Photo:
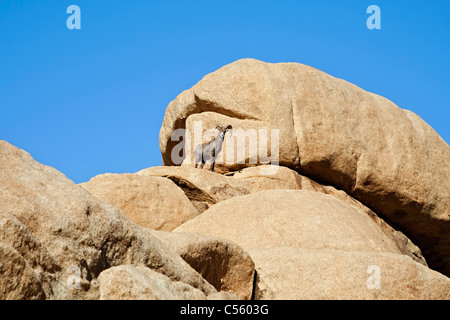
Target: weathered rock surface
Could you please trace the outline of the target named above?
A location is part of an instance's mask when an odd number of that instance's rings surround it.
[[[164,177],[172,181],[183,190],[185,194],[196,208],[201,212],[205,210],[216,203],[236,196],[248,194],[250,191],[247,189],[245,184],[236,182],[234,179],[205,170],[201,170],[186,166],[161,166],[159,167],[151,167],[140,171],[136,173],[137,175],[148,176],[153,176]]]
[[[100,274],[98,280],[100,284],[100,299],[103,300],[205,300],[206,296],[203,292],[185,283],[172,281],[166,276],[152,270],[145,266],[123,265],[107,269]]]
[[[319,191],[305,190],[267,190],[232,198],[215,205],[202,214],[173,230],[175,232],[196,232],[229,239],[235,242],[249,252],[255,264],[257,274],[254,295],[255,299],[449,299],[450,278],[428,268],[418,249],[408,238],[390,227],[363,206],[338,193],[329,187],[330,194],[325,193],[320,187],[314,186]],[[368,283],[374,265],[381,273],[381,288],[374,289]]]
[[[255,294],[255,299],[340,299],[387,299],[391,300],[404,299],[408,300],[417,299],[439,299],[446,300],[450,299],[450,279],[445,276],[418,263],[406,256],[391,253],[373,252],[355,252],[327,249],[314,249],[275,247],[274,248],[252,249],[250,253],[255,262],[257,275]]]
[[[223,291],[219,291],[221,292],[213,293],[207,296],[207,300],[240,300],[240,297],[235,294],[231,292]]]
[[[299,174],[293,170],[282,166],[280,166],[275,170],[271,168],[265,169],[265,166],[244,168],[238,172],[232,172],[232,177],[246,183],[246,187],[252,192],[257,192],[262,190],[281,189],[308,190],[330,195],[338,199],[347,205],[352,206],[367,213],[378,226],[381,230],[391,241],[395,242],[402,253],[408,255],[414,260],[422,264],[427,265],[420,249],[407,237],[401,232],[393,228],[382,219],[375,214],[372,210],[350,196],[345,192],[328,185],[322,185],[306,177]],[[263,168],[267,172],[276,172],[276,174],[270,175],[265,175],[261,173]]]
[[[76,185],[57,170],[34,161],[28,153],[13,146],[4,141],[0,141],[0,220],[1,268],[6,270],[0,274],[1,280],[0,298],[26,299],[31,298],[66,299],[78,298],[85,299],[97,299],[99,294],[96,279],[101,272],[108,268],[124,264],[144,264],[148,267],[168,276],[172,281],[182,281],[208,294],[216,292],[214,288],[196,272],[180,257],[151,235],[128,219],[120,210],[95,198],[84,189]],[[68,273],[74,267],[80,271],[80,290],[67,286],[67,279],[74,274]]]
[[[179,232],[175,233],[151,231],[152,233],[176,252],[193,268],[200,274],[219,291],[225,291],[234,293],[241,299],[248,300],[252,297],[255,265],[247,252],[237,245],[229,240],[222,238],[212,237],[200,234]]]
[[[230,175],[235,179],[244,184],[253,192],[275,189],[298,189],[313,190],[312,184],[319,185],[308,178],[302,176],[292,169],[282,166],[259,165],[261,166],[250,167],[244,168],[236,172],[231,172]],[[268,175],[263,173],[265,168],[267,172],[274,172],[274,174]]]
[[[103,174],[93,178],[88,182],[79,185],[99,199],[115,206],[122,210],[129,218],[137,224],[143,227],[159,230],[169,231],[196,216],[198,212],[190,202],[180,188],[171,181],[159,177],[138,175],[134,174]]]
[[[170,140],[175,129],[184,128],[193,135],[195,121],[204,121],[203,130],[213,128],[215,123],[230,125],[235,129],[279,129],[279,163],[314,179],[343,190],[375,211],[406,234],[420,246],[431,267],[450,275],[450,164],[450,147],[435,131],[416,115],[409,111],[401,109],[387,99],[365,91],[343,80],[335,78],[311,67],[296,63],[284,63],[272,64],[250,59],[243,59],[225,66],[206,76],[192,88],[181,93],[167,108],[160,134],[160,146],[164,165],[173,165],[172,151],[179,142]],[[216,164],[217,169],[224,172],[249,165],[249,158],[258,157],[247,148],[244,164]],[[192,158],[192,147],[187,154]]]
[[[38,274],[30,267],[25,259],[15,250],[11,247],[7,246],[0,242],[0,300],[16,300],[20,299],[35,300],[45,299],[46,295]]]
[[[267,190],[248,195],[237,197],[218,203],[197,217],[173,230],[177,232],[194,232],[207,234],[232,240],[245,249],[279,247],[298,247],[316,249],[336,249],[352,251],[401,253],[396,243],[387,237],[370,217],[363,211],[348,205],[333,196],[313,191],[297,190]]]

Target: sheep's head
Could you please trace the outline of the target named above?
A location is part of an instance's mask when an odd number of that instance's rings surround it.
[[[224,129],[224,132],[229,131],[231,132],[233,128],[231,127],[233,126],[229,125]]]
[[[230,131],[231,133],[232,128],[232,127],[233,126],[229,125],[226,127],[225,127],[221,125],[217,124],[215,129],[217,130],[224,135],[227,131]]]

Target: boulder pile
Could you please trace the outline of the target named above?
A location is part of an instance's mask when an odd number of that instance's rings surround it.
[[[78,185],[53,168],[38,163],[27,152],[0,140],[0,299],[450,299],[450,146],[416,114],[400,108],[388,100],[310,67],[296,63],[273,64],[243,58],[206,76],[192,88],[181,93],[167,108],[160,133],[160,146],[164,166],[147,168],[135,173],[118,174],[106,173]],[[218,124],[234,128],[225,137],[223,150],[213,172],[193,167],[195,141],[206,142],[211,138],[205,132]],[[243,141],[250,142],[255,131],[258,148],[252,148],[252,143],[231,143],[241,132],[248,136]],[[174,161],[174,151],[181,146],[184,150],[181,161]],[[173,139],[173,132],[183,128],[182,139]],[[261,143],[261,136],[268,132],[270,138]],[[200,122],[200,140],[194,136]],[[263,156],[259,147],[263,144],[268,153]]]

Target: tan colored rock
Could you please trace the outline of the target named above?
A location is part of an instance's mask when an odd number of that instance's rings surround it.
[[[0,242],[0,300],[21,300],[25,299],[30,300],[45,299],[46,295],[38,275],[28,264],[24,258],[15,250],[11,247],[7,246]]]
[[[282,166],[272,166],[266,165],[244,168],[238,171],[228,173],[227,175],[222,175],[205,170],[201,170],[185,165],[180,166],[162,166],[152,167],[138,171],[136,175],[163,177],[173,181],[177,186],[181,188],[194,205],[204,204],[204,210],[199,210],[202,212],[217,203],[231,198],[265,190],[280,189],[299,189],[316,191],[328,194],[332,194],[341,199],[348,198],[348,203],[358,203],[359,206],[365,207],[344,192],[336,189],[330,186],[323,186],[289,168]],[[276,174],[270,175],[265,175],[264,172],[276,172]]]
[[[205,170],[196,169],[188,166],[162,166],[158,167],[152,167],[138,171],[136,175],[164,177],[172,181],[183,190],[185,194],[201,213],[212,205],[216,203],[236,196],[248,194],[249,192],[245,183],[240,183],[234,179]]]
[[[383,299],[396,300],[401,299],[411,300],[415,299],[446,300],[450,299],[450,279],[445,276],[418,263],[406,256],[391,253],[373,252],[352,252],[339,250],[321,249],[285,248],[251,249],[250,253],[255,262],[257,275],[255,290],[255,299],[262,300],[285,299],[335,299],[339,300],[354,299]]]
[[[173,230],[177,232],[196,232],[229,239],[247,250],[254,248],[287,247],[296,247],[318,249],[336,249],[352,251],[401,253],[395,242],[388,238],[365,212],[347,204],[332,196],[313,191],[299,190],[267,190],[248,195],[234,198],[218,203],[197,217]]]
[[[310,179],[299,174],[295,171],[286,167],[278,166],[275,170],[269,166],[250,167],[231,173],[227,176],[224,176],[204,170],[200,170],[187,166],[173,166],[153,167],[142,170],[136,173],[140,175],[164,177],[173,181],[184,191],[186,195],[197,207],[201,204],[205,205],[201,211],[202,212],[214,204],[234,197],[264,190],[281,189],[298,189],[314,191],[331,195],[341,200],[348,205],[356,207],[356,209],[365,211],[380,227],[383,232],[393,241],[397,243],[403,254],[407,254],[421,263],[427,265],[423,257],[419,248],[400,232],[393,229],[381,219],[371,210],[356,200],[349,196],[343,191],[330,186],[325,186],[317,183]],[[262,174],[268,171],[277,173],[269,176]]]
[[[160,134],[160,146],[164,165],[174,165],[171,152],[180,142],[170,140],[175,129],[186,128],[188,132],[193,132],[194,120],[203,120],[206,128],[216,123],[231,124],[233,129],[266,128],[279,130],[279,163],[314,179],[331,185],[346,192],[387,219],[392,224],[397,226],[421,247],[430,265],[450,276],[450,214],[450,147],[436,132],[414,113],[401,109],[390,101],[311,67],[296,63],[284,63],[272,64],[250,59],[243,59],[225,66],[206,76],[192,88],[181,93],[167,108]],[[235,170],[237,165],[224,163],[215,166],[222,171]]]
[[[24,269],[31,269],[34,273],[33,278],[35,278],[44,292],[50,292],[51,288],[50,284],[53,280],[51,275],[61,270],[60,264],[48,252],[39,240],[33,234],[30,230],[11,214],[4,213],[0,213],[0,244],[10,248],[23,260],[25,265]],[[6,277],[13,282],[18,281],[20,275],[10,275]],[[12,265],[21,265],[24,263],[15,263]],[[24,294],[24,299],[30,299]],[[0,261],[6,261],[9,259],[5,258]],[[0,288],[5,288],[1,284]],[[5,294],[9,291],[5,289]],[[19,270],[23,269],[20,266]]]
[[[243,168],[240,171],[231,173],[233,178],[239,181],[245,182],[249,189],[253,192],[274,189],[302,189],[302,180],[304,179],[311,180],[300,175],[295,171],[289,168],[282,166],[261,165],[261,166]],[[271,175],[264,174],[264,170],[271,172],[276,172],[275,174]]]
[[[177,253],[193,268],[219,291],[225,291],[234,293],[241,299],[250,300],[253,291],[254,271],[255,267],[253,262],[248,253],[236,244],[226,239],[214,237],[193,233],[176,232],[176,233],[151,231],[151,233],[157,237]],[[233,296],[229,297],[234,299]]]
[[[207,143],[217,136],[217,132],[213,129],[218,125],[225,127],[231,126],[233,129],[225,134],[222,146],[222,150],[218,155],[215,162],[215,172],[222,173],[238,170],[250,166],[255,166],[259,164],[274,162],[278,159],[271,159],[272,150],[278,156],[279,145],[276,136],[272,136],[271,126],[269,122],[247,119],[243,120],[212,112],[201,112],[203,113],[190,115],[186,121],[187,138],[185,144],[187,157],[183,160],[182,165],[190,165],[195,164],[194,158],[190,156],[198,145],[203,143]],[[208,160],[203,170],[210,170],[211,166]],[[264,148],[264,152],[259,152],[259,147]]]
[[[353,198],[343,191],[327,185],[322,185],[306,177],[299,174],[293,170],[282,166],[278,167],[275,175],[266,175],[262,174],[260,169],[267,166],[253,167],[245,168],[237,172],[231,173],[233,178],[246,182],[246,187],[253,192],[264,190],[277,189],[297,189],[314,191],[334,196],[346,204],[354,207],[358,210],[365,211],[379,227],[384,234],[395,243],[402,253],[407,255],[417,262],[427,265],[420,249],[408,238],[401,232],[393,228],[382,219],[375,214],[372,210]],[[265,170],[274,172],[274,169],[269,168]]]
[[[133,221],[137,224],[143,227],[159,230],[169,231],[199,214],[180,188],[171,181],[160,177],[146,176],[131,174],[103,174],[93,178],[88,182],[79,185],[102,201],[109,203],[119,208]]]
[[[104,270],[99,276],[100,290],[100,299],[103,300],[205,300],[206,296],[203,292],[185,283],[172,281],[166,276],[152,270],[145,266],[125,265],[121,265]]]
[[[209,296],[208,294],[207,300],[241,300],[239,296],[233,293],[225,291],[221,291],[219,292],[210,294]]]
[[[160,133],[160,146],[162,153],[164,165],[172,165],[171,151],[178,141],[171,141],[172,132],[178,128],[186,128],[193,133],[192,128],[187,128],[186,124],[190,116],[208,112],[213,114],[210,121],[206,120],[204,129],[227,117],[226,123],[232,125],[234,129],[242,128],[245,132],[248,127],[258,130],[264,128],[275,128],[280,129],[280,151],[280,164],[298,162],[298,149],[293,132],[292,117],[285,117],[286,105],[291,105],[289,94],[274,80],[278,75],[271,74],[271,65],[249,59],[245,59],[226,66],[215,72],[207,75],[192,88],[183,92],[173,101],[168,105]],[[273,127],[273,121],[277,121],[278,127]]]
[[[39,284],[48,299],[96,299],[99,295],[96,279],[104,269],[124,264],[144,264],[148,267],[164,274],[174,281],[182,281],[208,294],[216,291],[213,287],[188,265],[185,261],[157,239],[132,222],[118,209],[99,200],[82,188],[76,185],[55,169],[36,162],[28,153],[13,146],[4,141],[0,141],[0,243],[6,248],[2,255],[9,258],[1,261],[7,275],[18,276],[7,280],[0,290],[5,297],[17,299],[40,298],[44,296],[38,290]],[[70,272],[74,268],[80,271],[80,289],[69,287],[66,281],[75,274]],[[26,284],[30,286],[29,291],[16,289]],[[18,270],[16,265],[29,267]],[[23,276],[32,274],[30,268],[33,270],[34,276]]]

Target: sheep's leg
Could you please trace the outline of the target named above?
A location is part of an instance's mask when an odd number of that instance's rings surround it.
[[[212,159],[211,164],[211,171],[214,172],[215,160],[216,159]]]
[[[200,165],[202,164],[200,164],[202,161],[201,155],[200,157],[197,155],[194,156],[195,168],[197,168],[199,164]]]
[[[200,169],[204,169],[203,168],[205,164],[206,163],[202,161],[202,162],[199,167]]]
[[[196,149],[194,152],[194,161],[195,167],[196,169],[199,162],[199,160],[197,148]]]

